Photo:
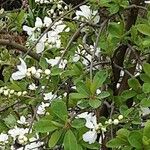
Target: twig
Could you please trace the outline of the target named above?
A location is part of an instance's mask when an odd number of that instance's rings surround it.
[[[90,78],[92,81],[92,75],[93,77],[92,73],[93,75],[93,63],[95,55],[95,54],[98,44],[100,36],[101,33],[104,27],[108,21],[110,19],[106,19],[101,25],[100,29],[99,30],[98,35],[96,39],[95,45],[94,46],[94,50],[92,54],[91,60],[90,71]]]
[[[6,40],[0,39],[0,45],[7,46],[9,46],[22,52],[25,53],[28,51],[28,47],[27,49],[26,47],[19,44],[15,42],[9,41],[11,40]],[[39,55],[31,51],[29,51],[28,55],[35,59],[35,60],[39,61],[40,58]]]
[[[69,41],[66,47],[59,60],[57,64],[58,66],[66,53],[68,49],[77,36],[81,30],[86,24],[84,24],[80,26],[81,27],[77,29],[77,30],[73,35]]]
[[[134,54],[136,58],[141,65],[143,64],[141,60],[136,52],[136,50],[129,44],[126,45],[129,47],[129,48]]]
[[[131,77],[134,78],[134,77],[129,71],[122,67],[114,63],[114,66],[119,69],[122,70]]]

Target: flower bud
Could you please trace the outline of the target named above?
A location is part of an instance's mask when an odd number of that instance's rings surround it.
[[[22,94],[25,95],[27,94],[27,91],[23,91]]]
[[[22,92],[20,91],[16,93],[18,94],[17,95],[18,97],[22,95]]]
[[[10,92],[10,94],[14,94],[15,91],[14,90],[10,90],[9,94]]]
[[[114,119],[113,123],[114,125],[118,125],[119,124],[119,120],[118,119]]]
[[[4,90],[3,93],[6,97],[7,96],[9,95],[9,90]]]
[[[18,142],[21,144],[25,144],[28,140],[28,138],[24,135],[19,135],[18,138]]]
[[[50,69],[46,69],[44,72],[46,75],[50,75],[51,72]]]
[[[123,115],[119,115],[118,118],[120,120],[124,119],[123,118]]]
[[[57,7],[59,9],[63,8],[62,7],[62,5],[58,4]]]
[[[31,68],[31,74],[34,75],[36,74],[36,69],[33,65]]]

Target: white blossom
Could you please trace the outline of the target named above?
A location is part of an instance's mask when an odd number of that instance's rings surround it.
[[[23,116],[20,117],[20,120],[17,121],[18,124],[25,125],[29,123],[27,121],[26,123],[26,118]]]
[[[0,143],[8,143],[8,135],[3,133],[1,133],[0,136]]]
[[[48,27],[52,22],[52,19],[46,16],[44,18],[44,26]]]
[[[44,95],[44,100],[51,100],[52,98],[55,99],[56,97],[56,95],[53,95],[52,92],[48,92],[50,93],[46,93],[42,94]]]
[[[44,42],[41,42],[41,41],[37,43],[36,46],[36,53],[38,54],[44,51],[44,46],[45,48]]]
[[[42,101],[41,105],[38,106],[37,114],[41,115],[45,114],[45,110],[47,110],[44,108],[49,107],[50,104],[48,103],[43,103]]]
[[[25,25],[23,27],[23,31],[28,32],[26,33],[30,36],[34,33],[35,29],[36,28],[29,27]]]
[[[47,63],[51,65],[52,67],[58,64],[58,63],[60,59],[60,57],[55,57],[55,59],[48,59],[46,58]],[[64,69],[67,63],[67,60],[61,60],[60,65],[59,63],[59,68],[60,68]]]
[[[41,28],[43,25],[41,18],[37,17],[36,16],[35,27],[37,28]]]
[[[99,125],[97,123],[96,116],[91,113],[88,114],[88,112],[85,112],[77,116],[80,118],[84,118],[86,121],[86,122],[85,126],[90,129],[89,131],[84,134],[83,135],[83,139],[84,141],[89,143],[90,144],[94,143],[96,141],[97,137],[97,130],[99,129]]]
[[[20,128],[16,126],[14,128],[9,130],[8,133],[9,134],[11,134],[9,135],[15,139],[20,135],[24,135],[28,133],[29,129],[27,128]]]
[[[33,91],[37,89],[39,87],[37,86],[33,83],[29,85],[28,89]]]
[[[98,11],[94,11],[90,9],[90,6],[85,5],[81,5],[83,6],[80,6],[80,10],[77,10],[76,13],[76,17],[74,18],[79,19],[81,17],[83,17],[88,20],[93,20],[93,21],[95,24],[99,22],[100,18],[100,16],[98,15],[96,15]]]
[[[11,76],[13,80],[18,80],[23,79],[26,75],[27,71],[27,67],[26,64],[23,59],[19,58],[21,62],[21,64],[19,65],[17,65],[18,72],[17,70],[16,72],[11,75],[13,76]]]
[[[18,142],[21,144],[25,144],[28,140],[28,138],[24,135],[19,135],[18,138]]]

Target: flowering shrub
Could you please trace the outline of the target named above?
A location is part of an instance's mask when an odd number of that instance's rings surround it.
[[[149,5],[150,1],[141,2],[140,0],[91,0],[74,2],[70,1],[66,2],[61,0],[23,0],[21,9],[7,10],[1,7],[0,14],[0,81],[0,149],[13,150],[38,150],[42,149],[65,150],[106,150],[110,149],[119,150],[150,150],[150,119],[150,55],[149,51],[150,43],[150,14]]]

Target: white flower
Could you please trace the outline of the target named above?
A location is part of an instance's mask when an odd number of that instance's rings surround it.
[[[75,62],[79,61],[80,57],[78,54],[75,54],[73,57],[73,62]]]
[[[8,133],[9,134],[11,134],[9,135],[15,139],[18,137],[16,136],[27,134],[29,130],[28,128],[23,129],[25,128],[18,128],[16,125],[14,128],[9,130]]]
[[[90,131],[89,131],[84,134],[83,135],[83,139],[85,142],[89,142],[89,144],[91,144],[95,142],[97,138],[97,132],[94,130]]]
[[[53,95],[52,92],[48,92],[50,93],[46,93],[42,94],[44,95],[44,100],[49,100],[57,98],[56,97],[56,95]]]
[[[34,90],[35,90],[39,87],[37,86],[33,83],[29,85],[28,89],[33,91]]]
[[[44,46],[45,48],[44,42],[41,42],[41,41],[37,43],[36,46],[36,53],[38,54],[44,51]]]
[[[32,75],[36,74],[36,69],[33,65],[30,69],[31,69],[31,73]]]
[[[21,63],[22,64],[18,65],[17,66],[18,71],[12,74],[12,76],[11,76],[13,80],[18,80],[23,79],[26,75],[27,71],[27,67],[26,64],[23,59],[19,58],[21,62]]]
[[[26,145],[24,150],[33,150],[31,149],[35,150],[39,150],[39,147],[43,145],[43,142],[37,141],[39,140],[33,137],[29,139],[30,144],[28,144]],[[23,147],[20,148],[16,150],[23,150]],[[38,142],[33,142],[36,141]]]
[[[4,143],[8,143],[8,135],[3,133],[1,133],[0,136],[0,144],[1,142]]]
[[[22,125],[28,124],[28,122],[26,122],[26,118],[23,116],[22,116],[19,118],[21,119],[16,122]]]
[[[25,144],[28,140],[28,138],[24,135],[19,135],[18,138],[18,142],[21,144]]]
[[[35,27],[37,28],[41,28],[43,25],[41,18],[37,17],[36,16]]]
[[[52,22],[52,19],[46,16],[45,18],[44,16],[44,26],[48,27]]]
[[[101,90],[99,89],[97,89],[96,92],[97,95],[101,93]]]
[[[23,29],[26,33],[27,32],[28,35],[30,36],[34,33],[35,29],[36,28],[29,27],[25,25],[24,24]]]
[[[38,106],[37,114],[41,115],[45,114],[45,107],[49,107],[50,104],[48,103],[43,103],[42,101],[42,104]]]
[[[77,116],[77,117],[82,118],[83,118],[87,121],[86,122],[85,126],[90,129],[89,131],[84,134],[83,135],[83,139],[85,142],[89,142],[89,144],[91,144],[95,142],[97,138],[97,130],[99,130],[99,125],[97,123],[96,116],[91,113],[88,114],[88,112],[84,112],[86,113],[83,113]]]
[[[97,11],[92,11],[89,6],[85,5],[81,5],[83,6],[80,6],[80,10],[82,11],[77,10],[76,13],[76,17],[75,18],[77,19],[81,17],[83,17],[88,20],[94,19],[93,20],[93,21],[95,24],[98,23],[100,19],[99,15],[95,15],[97,14]]]
[[[60,59],[60,57],[55,57],[55,59],[48,59],[46,58],[47,63],[51,65],[52,67],[58,64],[58,63]],[[63,68],[61,69],[65,68],[66,64],[67,64],[67,60],[61,60],[60,65],[59,63],[59,68]]]

